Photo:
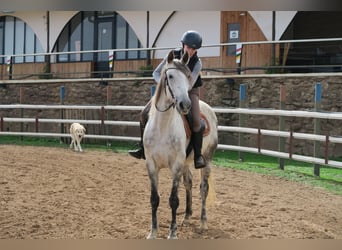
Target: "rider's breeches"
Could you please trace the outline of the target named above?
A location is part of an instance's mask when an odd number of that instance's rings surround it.
[[[200,92],[200,88],[193,88],[193,89],[189,91],[189,96],[191,100],[191,109],[193,122],[192,129],[195,132],[199,132],[201,128],[200,117],[199,97]]]

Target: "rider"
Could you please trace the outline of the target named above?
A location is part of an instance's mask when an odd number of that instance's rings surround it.
[[[189,96],[191,100],[191,104],[192,126],[191,125],[192,133],[191,139],[194,149],[194,162],[195,168],[201,168],[205,167],[206,163],[204,158],[201,153],[202,144],[203,136],[203,129],[201,126],[200,117],[199,96],[200,92],[200,88],[202,84],[200,73],[202,68],[202,64],[200,59],[197,55],[197,50],[201,47],[202,43],[202,37],[198,32],[193,30],[189,30],[183,34],[181,39],[182,47],[174,50],[174,58],[180,59],[186,50],[191,58],[187,66],[191,70],[194,81],[192,89],[189,92]],[[140,147],[135,150],[129,150],[129,154],[136,158],[141,159],[141,158],[145,159],[143,143],[143,135],[146,123],[147,123],[148,115],[150,108],[151,102],[150,100],[141,113],[140,118],[140,124],[141,138]],[[153,72],[153,77],[156,82],[159,83],[162,70],[167,61],[167,57],[166,56]]]

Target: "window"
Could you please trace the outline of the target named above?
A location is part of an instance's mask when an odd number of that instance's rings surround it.
[[[19,20],[18,19],[15,23],[15,45],[14,43],[15,49],[15,54],[24,54],[24,43],[21,41],[24,41],[24,35],[25,25],[23,21]],[[15,63],[23,63],[24,61],[24,57],[22,56],[18,57],[15,57],[14,60]]]
[[[61,35],[57,42],[58,50],[58,52],[65,52],[69,51],[69,39],[68,41],[69,33],[69,26],[68,26],[66,27],[65,27],[61,34]],[[58,55],[58,61],[63,62],[65,62],[69,60],[68,58],[68,54],[62,54]]]
[[[120,16],[117,16],[116,23],[116,48],[118,49],[122,49],[126,48],[127,34],[127,24],[124,19]],[[123,52],[117,52],[115,56],[115,59],[119,60],[121,59],[125,59],[127,56],[125,51],[121,51]]]
[[[128,48],[136,48],[140,47],[136,36],[133,30],[129,27],[128,32]],[[138,51],[129,51],[128,54],[128,58],[131,59],[138,58],[139,56],[139,55]]]
[[[0,20],[0,54],[3,55],[4,55],[4,46],[3,42],[4,38],[4,22]],[[2,57],[0,57],[0,64],[4,64],[4,58]]]
[[[115,12],[96,12],[89,11],[85,12],[80,12],[73,17],[70,22],[66,25],[58,38],[53,50],[55,52],[81,51],[85,51],[113,49],[142,48],[141,44],[132,28],[129,25],[122,16]],[[103,52],[96,54],[90,52],[88,53],[58,55],[58,62],[90,61],[103,62],[108,60],[108,52]],[[144,51],[121,51],[115,53],[115,60],[140,59],[146,59],[147,53]]]
[[[43,53],[43,50],[41,44],[32,30],[25,22],[18,18],[9,16],[0,17],[0,53],[3,55],[15,55],[28,54]],[[13,63],[38,62],[44,62],[44,56],[35,56],[31,55],[29,56],[15,56],[13,59]],[[0,63],[2,64],[6,63],[4,58],[0,58]]]
[[[93,39],[89,39],[89,37],[92,38],[94,37],[94,12],[84,12],[84,16],[82,22],[82,37],[81,42],[82,40],[82,44],[81,50],[89,51],[94,49],[94,41]],[[93,53],[83,53],[82,56],[82,60],[85,61],[92,61],[94,57]]]
[[[25,52],[26,54],[30,54],[34,53],[35,43],[35,36],[30,28],[28,28],[28,31],[26,35]],[[26,56],[25,58],[25,62],[34,62],[34,56]]]
[[[280,45],[280,60],[284,60],[287,67],[285,72],[292,73],[330,72],[342,72],[342,50],[341,41],[322,41],[318,42],[292,43],[291,46],[283,44]],[[341,30],[342,16],[340,11],[299,11],[295,16],[283,34],[280,40],[290,40],[334,38],[338,38],[342,37],[342,28]]]
[[[70,51],[81,51],[81,15],[77,15],[71,22],[70,25]],[[80,61],[80,54],[71,54],[70,56],[70,60],[73,61]]]
[[[6,32],[4,48],[5,55],[10,55],[14,54],[14,18],[12,17],[7,17],[5,23],[5,34]]]

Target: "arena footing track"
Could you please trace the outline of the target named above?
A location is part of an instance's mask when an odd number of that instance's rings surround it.
[[[67,147],[59,148],[0,145],[0,239],[144,239],[149,232],[151,216],[149,200],[150,186],[143,159],[137,160],[123,153],[88,150],[85,144],[83,153],[74,152]],[[267,239],[322,239],[327,238],[342,239],[342,196],[334,195],[319,189],[275,177],[224,168],[216,166],[212,169],[217,199],[213,206],[208,209],[208,230],[203,231],[199,230],[200,217],[199,176],[198,171],[193,170],[194,177],[193,196],[193,214],[189,225],[179,227],[184,214],[184,186],[180,188],[180,206],[178,212],[178,220],[179,224],[178,237],[182,239],[252,239],[260,238]],[[160,238],[167,238],[171,212],[168,205],[168,198],[171,187],[168,170],[162,170],[160,174],[160,204],[158,212]]]

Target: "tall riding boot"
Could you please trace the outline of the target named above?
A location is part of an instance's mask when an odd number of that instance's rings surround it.
[[[132,156],[138,159],[145,159],[144,149],[143,142],[143,137],[145,126],[140,122],[141,141],[139,142],[138,147],[138,148],[133,150],[129,150],[128,153]]]
[[[140,127],[141,139],[139,144],[138,145],[138,149],[133,150],[129,150],[128,153],[132,156],[138,159],[146,159],[145,156],[144,150],[143,141],[144,130],[148,120],[148,114],[150,110],[151,106],[151,99],[145,106],[140,115]]]
[[[203,137],[203,131],[201,130],[198,132],[192,132],[192,141],[194,149],[194,165],[196,169],[202,168],[206,166],[206,162],[204,158],[201,153]]]

